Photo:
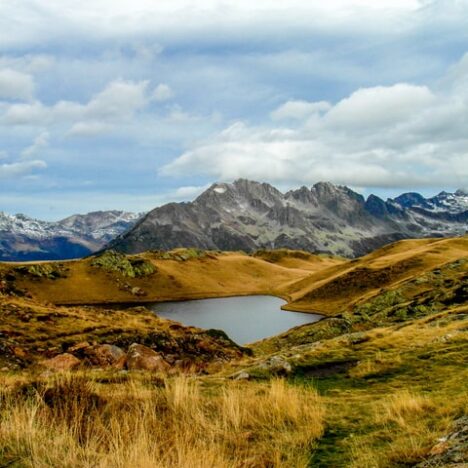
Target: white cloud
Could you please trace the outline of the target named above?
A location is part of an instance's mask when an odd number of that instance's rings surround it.
[[[211,185],[209,184],[201,186],[183,186],[176,189],[171,195],[173,200],[191,200],[200,194],[208,188]]]
[[[43,72],[50,69],[54,65],[55,61],[53,56],[46,54],[26,54],[24,55],[6,55],[0,56],[0,68],[10,68],[28,74],[34,74]]]
[[[22,46],[69,36],[83,35],[87,38],[120,38],[157,32],[164,38],[189,38],[202,33],[216,37],[221,30],[225,34],[231,34],[234,29],[243,30],[246,35],[257,35],[258,31],[267,32],[274,37],[278,26],[289,22],[301,29],[322,28],[350,23],[357,29],[379,31],[382,24],[392,25],[396,32],[406,25],[404,21],[394,21],[404,15],[414,13],[423,2],[416,0],[329,0],[325,2],[312,2],[305,0],[290,0],[284,3],[273,0],[257,0],[254,4],[249,0],[200,0],[194,4],[193,0],[173,0],[169,2],[146,0],[81,0],[78,5],[74,0],[28,0],[20,2],[4,2],[0,19],[0,43],[5,47]]]
[[[126,117],[130,117],[137,111],[141,109],[147,104],[148,100],[146,92],[148,81],[142,81],[136,82],[120,80],[121,79],[110,82],[105,89],[93,97],[90,102],[86,105],[85,115],[95,118],[101,118],[113,120],[120,120]]]
[[[42,103],[36,101],[31,103],[20,103],[11,105],[6,108],[3,117],[3,122],[8,125],[35,125],[47,122],[49,111]]]
[[[152,95],[152,99],[158,102],[161,102],[169,100],[174,96],[174,92],[172,90],[167,84],[161,83],[154,90]]]
[[[409,118],[429,106],[435,101],[435,97],[426,86],[416,86],[402,83],[387,87],[381,86],[357,90],[348,97],[339,102],[327,113],[326,123],[334,127],[341,127],[348,130],[352,128],[367,129],[373,130],[377,127],[397,124],[403,120]]]
[[[269,127],[248,125],[242,122],[234,123],[208,140],[195,145],[173,161],[162,167],[160,173],[167,176],[201,175],[220,180],[230,180],[243,177],[293,185],[324,180],[364,187],[466,186],[468,181],[468,101],[465,88],[460,85],[468,76],[459,66],[456,76],[446,88],[436,90],[405,83],[360,89],[332,106],[318,105],[320,113],[316,112],[317,103],[289,101],[271,113],[273,120],[286,120],[287,125]]]
[[[0,99],[29,100],[33,98],[34,92],[34,81],[32,76],[28,74],[20,72],[10,68],[0,69]]]
[[[106,134],[111,132],[114,128],[114,126],[103,122],[95,121],[91,121],[87,122],[86,121],[82,122],[78,122],[72,126],[70,130],[67,133],[68,136],[79,137],[94,137]]]
[[[41,160],[33,160],[31,161],[26,161],[7,164],[0,164],[0,179],[9,179],[15,177],[27,175],[37,169],[43,169],[47,167],[46,163]]]
[[[32,156],[42,149],[48,146],[49,142],[49,132],[43,131],[36,137],[31,145],[23,150],[21,154],[22,157],[27,158]]]
[[[135,114],[144,109],[151,99],[147,94],[148,81],[126,81],[118,79],[111,82],[100,92],[94,95],[87,103],[83,104],[76,102],[62,100],[48,107],[39,101],[27,103],[17,103],[0,106],[0,121],[7,125],[18,126],[56,126],[69,125],[68,135],[88,137],[101,135],[112,131],[119,124],[130,120]],[[2,107],[4,111],[2,118],[1,113]]]
[[[330,103],[324,101],[314,102],[310,102],[299,100],[292,101],[288,101],[273,111],[270,115],[274,121],[291,119],[298,120],[302,120],[312,115],[318,114],[329,110],[331,107]]]

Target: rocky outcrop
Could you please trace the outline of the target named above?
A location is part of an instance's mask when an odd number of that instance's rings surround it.
[[[127,358],[127,368],[130,370],[140,370],[166,372],[170,369],[170,365],[166,362],[160,354],[149,348],[140,344],[134,343],[129,348]]]
[[[67,353],[63,353],[56,356],[50,359],[44,360],[39,362],[39,366],[44,368],[50,371],[56,372],[60,372],[69,371],[73,370],[80,366],[81,362],[80,360],[71,354]]]
[[[456,468],[468,467],[468,416],[464,416],[455,421],[453,425],[452,431],[439,439],[436,445],[432,447],[426,460],[416,465],[415,468],[449,467]]]
[[[238,371],[229,377],[235,380],[243,380],[260,379],[278,376],[285,377],[289,375],[293,372],[293,366],[286,358],[280,355],[273,355],[267,359],[256,363],[251,367]]]
[[[133,278],[149,276],[156,272],[156,267],[150,262],[141,258],[130,258],[120,253],[110,250],[106,250],[98,255],[92,260],[91,265],[94,267],[100,268],[108,272],[118,272],[122,277]],[[144,295],[137,291],[141,288],[136,288],[139,289],[131,293],[135,295]]]
[[[129,232],[119,235],[108,247],[124,253],[136,253],[148,250],[167,250],[179,247],[221,250],[242,250],[250,252],[260,249],[286,248],[306,250],[312,252],[326,252],[351,257],[362,255],[393,241],[406,238],[463,235],[468,225],[468,196],[460,190],[454,194],[442,193],[428,200],[418,194],[405,194],[395,199],[385,201],[371,194],[366,201],[363,196],[346,187],[324,182],[283,193],[268,184],[240,179],[231,184],[223,183],[213,185],[191,203],[173,203],[157,208],[146,215]]]
[[[104,367],[124,368],[127,360],[126,353],[122,349],[117,346],[108,344],[101,344],[103,345],[90,346],[83,349],[82,352],[84,356],[91,365],[106,368]]]

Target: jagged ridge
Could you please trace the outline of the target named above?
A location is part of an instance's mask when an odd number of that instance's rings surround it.
[[[85,256],[101,248],[118,235],[131,227],[141,215],[122,211],[100,211],[81,215],[74,215],[57,222],[48,222],[30,218],[22,214],[10,215],[0,212],[0,260],[6,261],[27,260],[63,259]]]
[[[442,191],[438,196],[427,199],[418,194],[410,193],[385,201],[372,194],[367,199],[345,186],[336,186],[327,182],[320,182],[310,188],[304,187],[283,193],[268,184],[240,179],[231,184],[223,183],[214,184],[191,203],[171,203],[155,209],[142,218],[133,228],[110,243],[111,248],[127,253],[136,253],[153,249],[170,249],[180,247],[192,247],[209,249],[254,251],[259,248],[284,248],[299,249],[315,252],[326,252],[351,257],[364,254],[390,242],[406,238],[435,237],[459,235],[466,233],[468,217],[468,195],[462,191],[451,194]]]

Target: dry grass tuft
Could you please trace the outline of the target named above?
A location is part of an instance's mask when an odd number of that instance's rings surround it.
[[[118,385],[102,386],[79,376],[63,376],[53,381],[36,385],[29,391],[24,391],[24,386],[14,391],[1,391],[0,396],[0,465],[35,467],[57,466],[66,467],[182,467],[187,468],[216,467],[307,466],[311,445],[323,432],[323,405],[315,392],[291,386],[282,380],[274,380],[267,384],[261,384],[228,382],[221,387],[205,387],[198,381],[185,378],[174,378],[156,387],[149,382],[134,379]]]
[[[427,411],[431,411],[435,408],[435,404],[428,396],[414,393],[407,390],[402,390],[390,396],[389,398],[382,402],[381,407],[375,415],[375,422],[380,424],[385,423],[394,423],[403,428],[408,427],[412,420]]]

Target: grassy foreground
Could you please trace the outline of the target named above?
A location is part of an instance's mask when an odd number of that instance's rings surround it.
[[[323,433],[323,405],[315,392],[286,384],[284,380],[273,380],[265,384],[250,384],[232,383],[204,388],[203,383],[196,380],[180,377],[163,382],[148,376],[122,378],[120,383],[101,385],[88,376],[64,375],[48,382],[16,383],[11,387],[2,389],[0,396],[0,459],[2,466],[25,467],[51,466],[56,467],[184,467],[203,468],[208,467],[307,466],[309,447]]]

